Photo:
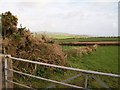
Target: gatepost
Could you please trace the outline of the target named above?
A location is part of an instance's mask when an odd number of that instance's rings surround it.
[[[3,88],[3,78],[2,76],[3,72],[2,74],[3,64],[2,59],[2,55],[0,55],[0,90]]]
[[[13,81],[13,72],[5,69],[4,69],[5,88],[8,89],[10,88],[10,89],[13,89],[13,83],[11,83],[9,81]],[[12,66],[12,59],[9,58],[9,57],[12,57],[10,55],[8,55],[4,57],[4,64],[5,65],[4,68],[7,68],[7,69],[13,69],[13,66]],[[10,80],[8,81],[8,80]]]

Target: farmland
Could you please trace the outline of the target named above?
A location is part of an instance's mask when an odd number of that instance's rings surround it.
[[[34,36],[39,37],[40,37],[41,34],[43,34],[47,37],[52,38],[54,40],[56,40],[54,41],[58,43],[62,43],[66,42],[64,43],[69,42],[86,42],[84,41],[88,42],[87,41],[91,42],[98,41],[116,41],[120,40],[120,37],[93,37],[85,35],[80,35],[68,34],[56,33],[58,34],[51,33],[53,34],[47,33],[38,33],[38,34]]]
[[[67,65],[65,66],[76,68],[88,70],[92,70],[101,72],[110,73],[119,74],[118,69],[118,50],[119,46],[98,46],[97,50],[92,52],[92,53],[81,56],[83,57],[77,56],[68,56]],[[44,74],[43,77],[44,77],[60,81],[62,81],[79,73],[71,71],[69,71],[58,69],[58,70],[51,74],[49,72],[51,71],[45,72],[43,69],[42,73]],[[39,80],[29,78],[27,82],[26,80],[24,83],[28,83],[37,88],[44,88],[52,85],[54,84],[44,81],[37,81]],[[103,81],[107,83],[107,85],[111,87],[112,88],[117,88],[118,86],[118,79],[114,78],[101,76],[96,76],[102,79]],[[78,40],[93,41],[102,41],[116,41],[119,39],[117,38],[83,38]],[[83,76],[82,76],[69,82],[68,83],[80,86],[84,86],[83,81],[84,83],[84,79]],[[90,77],[90,81],[88,85],[89,88],[100,88],[99,84],[91,78]],[[69,50],[73,49],[74,48],[78,48],[83,46],[60,46],[62,47],[64,52],[68,51],[70,54]],[[58,88],[65,88],[65,86],[57,85]],[[62,41],[66,42],[71,39],[65,39]],[[21,78],[20,77],[20,82],[21,82],[25,79]],[[73,42],[75,40],[74,38]],[[61,40],[60,38],[59,40]],[[31,82],[32,80],[32,84]],[[41,71],[40,72],[41,74]],[[39,74],[38,75],[39,77]]]
[[[59,39],[55,39],[55,41],[59,43],[70,42],[86,42],[84,41],[88,42],[87,41],[91,42],[98,41],[118,41],[120,39],[117,37],[90,37],[86,38],[69,38]]]

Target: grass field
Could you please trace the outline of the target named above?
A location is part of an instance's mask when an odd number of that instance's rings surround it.
[[[56,39],[63,39],[76,38],[80,38],[80,36],[67,35],[61,35],[58,34],[54,35],[49,35],[51,38]]]
[[[95,51],[90,54],[86,55],[82,57],[76,57],[72,56],[68,57],[67,66],[68,66],[81,69],[90,70],[98,71],[108,73],[113,73],[118,74],[118,46],[99,46],[97,49],[97,51]],[[48,78],[60,81],[62,81],[68,78],[77,74],[77,72],[61,70],[57,70],[56,72],[52,73],[46,71],[46,73],[45,77]],[[27,80],[26,79],[24,83],[30,85],[31,85],[37,88],[44,88],[48,86],[53,85],[52,83],[49,83],[45,81],[34,79],[31,78]],[[109,77],[101,76],[96,76],[100,78],[105,82],[112,88],[117,88],[118,86],[118,79]],[[84,86],[83,81],[84,83],[84,78],[82,77],[80,77],[74,80],[69,82],[71,84],[82,86]],[[97,84],[92,78],[88,79],[90,80],[89,84],[89,88],[100,88],[99,84]],[[63,50],[68,50],[72,48],[74,48],[74,46],[62,46]],[[66,88],[65,86],[59,85],[56,87],[61,88]],[[20,82],[21,82],[25,79],[21,78],[20,77]]]
[[[82,58],[78,57],[69,57],[69,62],[70,66],[77,68],[81,68],[85,69],[94,70],[105,72],[114,73],[118,73],[118,66],[117,68],[118,64],[118,46],[99,46],[97,49],[97,51],[91,53],[91,54],[83,56]],[[63,46],[64,49],[71,49],[72,46]],[[112,67],[109,67],[110,66]]]
[[[39,37],[42,35],[44,35],[50,38],[57,39],[62,39],[75,38],[82,38],[83,36],[71,34],[63,33],[51,33],[47,32],[45,33],[41,33],[33,34],[34,36]]]
[[[90,37],[86,38],[69,38],[59,39],[55,39],[55,41],[59,43],[70,42],[77,42],[90,41],[88,42],[93,41],[118,41],[119,38],[120,40],[120,38],[116,37]]]
[[[71,67],[83,69],[88,70],[101,71],[99,72],[113,73],[118,74],[118,46],[99,46],[97,49],[97,51],[91,53],[91,54],[83,56],[82,58],[78,57],[69,57],[69,61],[68,62]],[[116,87],[118,87],[118,80],[113,78],[103,77],[101,78],[106,82],[107,82],[108,85],[115,88]],[[63,46],[64,49],[71,49],[71,46]],[[98,87],[96,83],[94,81],[93,84],[90,86],[94,87]]]
[[[120,41],[120,37],[92,37],[79,35],[69,34],[58,34],[60,33],[56,34],[51,34],[47,33],[49,34],[45,33],[47,34],[42,34],[49,38],[53,38],[51,39],[56,40],[54,41],[58,43],[71,42],[76,42],[89,41],[118,41],[118,38]],[[40,38],[41,34],[38,34],[34,36],[36,36],[36,37]]]

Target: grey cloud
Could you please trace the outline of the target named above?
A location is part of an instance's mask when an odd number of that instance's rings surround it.
[[[70,0],[66,0],[66,2],[63,2],[63,0],[59,2],[48,2],[41,4],[43,3],[37,2],[39,3],[33,2],[18,2],[12,3],[8,5],[9,7],[0,8],[2,12],[11,7],[12,7],[11,10],[16,14],[14,15],[18,15],[19,19],[19,23],[22,23],[23,25],[28,27],[32,31],[43,31],[60,32],[72,33],[79,34],[98,35],[108,35],[106,36],[113,35],[117,35],[118,31],[117,18],[117,4],[115,3],[109,3],[101,2],[103,3],[93,2],[78,2],[81,0],[75,0],[75,2],[74,2]]]

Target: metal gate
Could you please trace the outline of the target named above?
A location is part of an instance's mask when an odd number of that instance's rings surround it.
[[[4,80],[5,78],[4,82],[6,90],[8,86],[7,84],[8,84],[7,82],[21,86],[26,88],[33,89],[35,89],[30,87],[29,86],[18,83],[13,81],[14,80],[9,80],[8,71],[11,72],[12,72],[23,75],[35,78],[41,80],[43,80],[57,84],[58,84],[70,87],[71,88],[87,89],[89,89],[88,86],[88,82],[89,76],[90,76],[98,82],[103,88],[107,88],[107,89],[111,90],[107,84],[100,79],[96,77],[96,75],[105,76],[107,77],[120,78],[120,75],[108,73],[105,73],[93,71],[80,69],[68,67],[56,65],[44,63],[35,61],[33,61],[25,59],[18,58],[12,57],[9,55],[2,55],[4,58],[4,72],[5,70],[4,75]],[[6,63],[8,63],[8,59],[15,60],[19,61],[26,62],[30,63],[35,64],[46,66],[57,68],[69,70],[73,71],[80,72],[80,74],[77,74],[77,75],[67,79],[61,82],[54,80],[41,77],[26,73],[25,73],[18,71],[15,70],[11,68],[8,68],[8,64]],[[72,85],[65,82],[67,82],[76,78],[82,75],[83,75],[84,75],[85,78],[84,83],[84,87],[79,87],[81,86]],[[53,85],[46,88],[46,89],[55,87],[55,85]]]

